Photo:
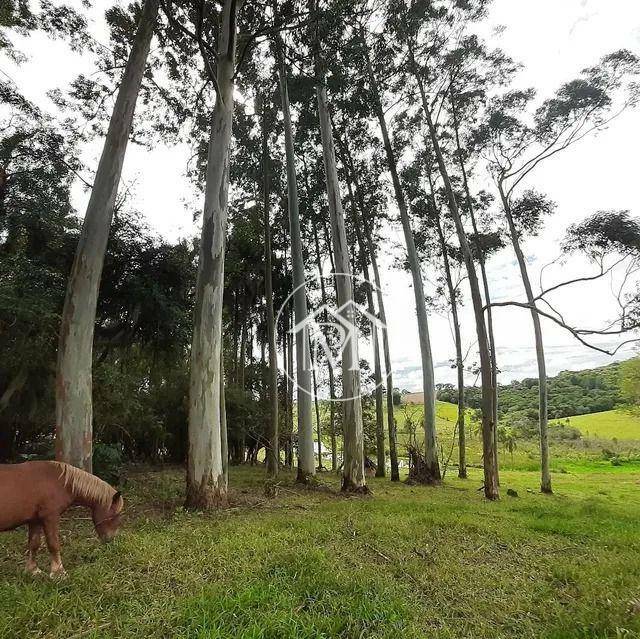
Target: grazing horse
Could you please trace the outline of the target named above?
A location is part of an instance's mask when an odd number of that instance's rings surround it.
[[[36,563],[36,555],[41,543],[41,534],[43,529],[51,559],[50,576],[54,578],[66,576],[60,556],[59,523],[60,515],[72,506],[78,505],[90,508],[95,529],[102,542],[111,541],[119,528],[123,505],[122,495],[96,476],[64,463],[49,461],[31,461],[18,464],[0,464],[0,531],[12,530],[24,524],[28,524],[28,555],[26,571],[34,575],[40,572]]]

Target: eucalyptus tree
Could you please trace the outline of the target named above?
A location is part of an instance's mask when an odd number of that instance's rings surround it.
[[[240,3],[235,0],[224,0],[218,15],[219,22],[215,73],[209,53],[201,49],[209,78],[216,88],[216,103],[212,114],[205,182],[205,193],[196,290],[194,329],[191,350],[191,366],[189,400],[189,451],[187,469],[187,506],[206,509],[226,504],[227,498],[227,486],[222,457],[220,374],[221,369],[222,318],[225,250],[227,226],[230,146],[233,115],[238,13]],[[196,35],[202,44],[202,14],[196,22]]]
[[[81,13],[68,4],[44,2],[40,2],[38,10],[34,9],[33,3],[23,1],[5,0],[0,7],[0,26],[4,30],[0,35],[0,52],[10,60],[19,65],[26,60],[25,54],[18,48],[7,35],[7,31],[11,31],[26,39],[37,31],[52,39],[64,39],[73,51],[85,51],[93,49],[94,44],[87,30],[87,20]]]
[[[497,433],[498,429],[498,367],[489,281],[486,268],[486,262],[492,252],[502,247],[499,232],[485,214],[484,229],[480,230],[481,218],[480,213],[487,208],[488,198],[483,193],[476,199],[472,194],[470,183],[474,169],[481,159],[479,150],[473,143],[474,134],[481,121],[481,114],[489,93],[508,83],[519,67],[500,50],[491,50],[474,33],[464,37],[447,53],[443,60],[449,80],[448,85],[448,99],[442,106],[448,110],[450,128],[454,144],[451,153],[458,168],[463,190],[463,197],[459,198],[463,211],[468,215],[473,233],[471,237],[472,248],[477,255],[486,311],[486,319],[492,371],[494,451],[498,451]]]
[[[98,168],[96,172],[68,285],[61,321],[58,352],[56,390],[56,458],[91,472],[92,465],[92,361],[94,328],[99,288],[110,226],[137,99],[158,14],[160,0],[145,0],[138,25],[121,81]]]
[[[424,403],[424,452],[425,460],[423,481],[428,482],[438,482],[441,478],[437,444],[435,403],[436,399],[433,359],[421,268],[417,252],[407,204],[399,176],[397,156],[397,150],[393,148],[385,113],[378,75],[391,64],[392,56],[381,39],[377,39],[376,58],[377,70],[370,54],[369,39],[377,38],[377,34],[368,33],[362,23],[356,27],[360,54],[364,65],[373,108],[380,127],[388,168],[391,175],[394,193],[402,224],[414,291],[421,357]]]
[[[640,324],[640,293],[636,277],[640,271],[640,222],[626,210],[604,210],[599,211],[582,221],[570,226],[562,243],[562,249],[565,254],[579,253],[585,256],[598,270],[592,274],[580,276],[572,280],[560,283],[542,292],[543,296],[549,292],[571,284],[591,282],[611,274],[611,288],[616,302],[618,317],[603,330],[577,330],[578,335],[597,335],[622,336],[636,330]],[[626,344],[638,341],[635,336],[622,342],[610,353],[614,353]],[[621,271],[621,275],[617,278],[612,277],[615,270]]]
[[[367,213],[364,209],[364,201],[360,188],[360,181],[353,170],[353,158],[349,148],[354,141],[359,145],[366,137],[365,131],[366,121],[356,120],[356,126],[360,125],[359,136],[352,127],[346,135],[344,123],[336,135],[349,201],[351,224],[357,243],[357,248],[353,251],[357,256],[362,273],[368,311],[371,317],[380,319],[380,312],[376,311],[375,303],[382,307],[382,315],[384,315],[384,303],[380,301],[382,293],[374,283],[369,270],[370,264],[374,272],[374,278],[379,276],[375,262],[375,249],[368,243],[365,230]],[[386,476],[386,463],[384,421],[384,394],[378,323],[371,320],[370,325],[370,332],[374,363],[375,404],[376,422],[376,477]],[[390,448],[392,460],[392,475],[395,479],[398,469],[396,442],[394,431],[393,408],[391,403],[391,413],[387,413],[387,417],[390,421]],[[388,347],[387,326],[382,322],[383,339]],[[376,297],[374,304],[374,290]]]
[[[312,20],[309,31],[311,54],[313,62],[327,193],[331,223],[331,237],[336,270],[334,274],[336,285],[338,312],[345,325],[349,327],[345,343],[341,344],[343,393],[343,445],[344,449],[342,490],[352,492],[367,492],[364,468],[364,441],[361,397],[360,362],[358,352],[358,333],[356,321],[352,275],[337,168],[332,124],[326,83],[327,79],[325,58],[327,54],[321,46],[341,22],[339,14],[325,10],[321,17],[318,2],[309,0],[309,12]]]
[[[365,251],[372,268],[382,340],[382,349],[385,366],[386,406],[386,416],[392,481],[400,481],[399,473],[396,424],[394,415],[393,392],[393,371],[391,361],[391,351],[387,325],[387,316],[378,260],[379,239],[376,235],[376,226],[382,226],[387,219],[385,212],[386,197],[381,188],[381,174],[384,169],[382,160],[378,157],[379,149],[374,146],[367,147],[367,142],[371,140],[361,126],[357,129],[362,135],[357,137],[352,128],[346,136],[347,125],[345,118],[341,125],[341,133],[338,137],[341,159],[347,185],[352,187],[351,204],[356,215],[352,225],[361,227],[366,247]],[[371,159],[356,158],[351,147],[354,139],[359,149],[364,152],[365,156],[371,153]],[[344,103],[349,102],[349,97],[345,98]]]
[[[272,254],[270,206],[270,170],[269,137],[271,111],[269,103],[265,100],[262,105],[262,161],[263,183],[263,212],[265,267],[264,273],[265,285],[265,297],[269,351],[269,387],[270,421],[266,459],[267,474],[274,477],[278,474],[280,458],[278,425],[279,421],[278,415],[279,411],[278,400],[278,374],[276,332],[274,310],[274,298],[272,276],[273,263]]]
[[[308,315],[304,258],[302,247],[296,166],[295,161],[294,138],[288,87],[288,74],[285,45],[279,33],[274,36],[274,46],[279,79],[281,107],[284,123],[289,223],[291,238],[291,257],[293,277],[294,325],[303,328],[295,332],[298,438],[298,459],[297,480],[306,484],[315,474],[313,441],[312,402],[312,383],[310,355],[307,343],[307,332],[305,326]],[[274,17],[277,17],[276,6],[274,2]]]
[[[499,483],[493,424],[493,372],[481,291],[473,257],[472,249],[465,229],[461,212],[442,144],[442,134],[438,129],[439,105],[445,96],[450,77],[443,77],[444,66],[440,63],[452,41],[464,34],[469,24],[483,16],[486,3],[481,0],[453,6],[443,3],[417,3],[408,7],[402,2],[392,2],[387,11],[386,31],[398,44],[400,52],[403,56],[406,79],[412,81],[409,89],[417,90],[428,141],[443,183],[447,205],[456,230],[457,237],[467,273],[472,300],[480,360],[482,395],[482,427],[484,482],[484,494],[489,499],[497,499],[499,495]]]
[[[466,448],[466,431],[465,424],[466,408],[464,378],[465,369],[459,308],[462,302],[461,289],[462,277],[454,275],[463,261],[459,247],[449,241],[456,232],[451,220],[442,213],[442,194],[436,190],[437,177],[435,173],[431,155],[420,147],[415,151],[414,161],[405,168],[402,176],[411,204],[412,213],[421,223],[417,235],[417,247],[422,258],[433,263],[439,273],[434,298],[431,303],[435,307],[442,306],[450,312],[455,352],[455,366],[457,373],[457,400],[458,412],[455,430],[458,442],[458,477],[467,479]]]
[[[308,98],[313,94],[308,90],[310,86],[304,86],[299,96],[299,126],[297,130],[297,140],[302,169],[301,173],[304,185],[304,196],[302,200],[302,209],[305,219],[308,223],[308,240],[316,267],[320,291],[320,302],[323,308],[321,329],[327,346],[333,350],[335,340],[330,327],[328,308],[335,303],[335,279],[332,293],[328,283],[330,278],[325,275],[325,257],[328,253],[330,258],[329,269],[334,272],[330,241],[324,222],[329,211],[324,194],[324,186],[322,161],[316,147],[318,135],[316,123],[308,107],[311,103]],[[329,392],[329,420],[328,429],[331,441],[332,471],[337,470],[336,409],[337,402],[335,373],[333,358],[326,356]],[[321,362],[315,362],[316,368]],[[320,446],[320,437],[317,444]]]
[[[526,234],[536,233],[544,215],[552,212],[553,208],[548,198],[531,189],[522,190],[524,181],[528,179],[539,165],[610,123],[623,112],[637,103],[638,91],[634,80],[640,71],[640,59],[629,51],[621,50],[603,57],[598,65],[584,69],[579,77],[562,85],[553,97],[542,102],[534,111],[532,117],[526,118],[536,93],[532,90],[514,90],[494,99],[487,112],[485,121],[478,134],[478,142],[488,149],[487,158],[508,226],[510,239],[517,259],[528,305],[530,309],[534,330],[539,383],[539,424],[541,459],[541,492],[552,493],[547,428],[547,388],[545,355],[540,317],[521,241]]]

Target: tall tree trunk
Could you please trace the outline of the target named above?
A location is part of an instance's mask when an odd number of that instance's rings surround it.
[[[281,336],[283,355],[284,379],[284,430],[283,434],[284,438],[284,466],[288,468],[292,468],[292,462],[291,433],[289,429],[289,416],[290,406],[289,383],[289,377],[293,374],[289,366],[289,332],[288,334],[289,325],[287,312],[285,311],[282,316],[282,321]]]
[[[332,231],[332,245],[337,271],[334,275],[336,281],[338,310],[350,332],[342,349],[344,455],[342,489],[346,491],[367,492],[364,470],[364,440],[362,414],[358,346],[358,336],[353,297],[353,291],[342,203],[340,195],[331,122],[325,85],[320,81],[316,87],[327,191]],[[316,59],[316,68],[320,66]]]
[[[384,477],[386,473],[386,461],[384,427],[384,406],[380,352],[377,323],[371,321],[371,328],[372,346],[374,358],[374,373],[376,416],[376,477]],[[352,219],[352,224],[356,232],[356,237],[358,244],[362,271],[365,282],[368,312],[373,317],[377,316],[373,299],[373,293],[367,259],[367,251],[357,210],[351,179],[347,179],[346,182],[351,203]],[[338,137],[339,145],[341,139]]]
[[[393,380],[386,315],[375,248],[371,235],[371,230],[363,219],[363,225],[367,239],[377,293],[378,306],[383,346],[383,355],[385,363],[387,427],[389,439],[390,451],[391,481],[400,481],[397,447],[397,437],[393,399]]]
[[[494,449],[493,426],[493,401],[491,360],[484,317],[482,298],[472,254],[464,228],[450,178],[440,146],[438,136],[434,125],[421,76],[417,71],[412,49],[410,44],[409,57],[413,74],[417,82],[420,93],[424,115],[426,120],[433,149],[445,188],[448,206],[455,225],[469,280],[477,333],[481,372],[482,400],[482,424],[484,479],[484,489],[485,497],[492,500],[499,499],[498,474]]]
[[[366,239],[367,247],[374,277],[381,330],[385,365],[387,426],[389,438],[391,481],[400,481],[397,448],[397,438],[393,399],[393,380],[385,305],[378,265],[376,247],[374,243],[370,224],[367,219],[365,206],[361,189],[349,146],[346,140],[340,138],[346,162],[344,167],[350,175],[355,189],[361,219],[356,222],[362,225]]]
[[[265,293],[268,345],[269,343],[269,369],[268,378],[270,414],[270,420],[266,453],[266,466],[267,474],[271,477],[276,477],[278,473],[280,460],[278,422],[278,375],[276,333],[274,310],[274,301],[272,277],[272,257],[270,219],[270,168],[268,142],[268,135],[266,119],[267,109],[265,104],[263,113],[262,134],[263,175],[263,219],[265,243]]]
[[[486,270],[486,260],[481,246],[478,246],[478,252],[480,271],[484,294],[484,300],[486,311],[486,321],[491,360],[492,376],[493,410],[493,431],[495,459],[496,468],[499,469],[498,454],[498,440],[497,436],[498,422],[498,408],[497,355],[493,324],[493,313],[488,278]],[[458,114],[455,101],[453,83],[450,92],[450,100],[452,108],[453,121],[457,152],[472,228],[477,239],[479,234],[472,197],[470,192],[469,183],[460,140]]]
[[[223,5],[218,47],[217,75],[218,93],[213,114],[206,173],[205,198],[196,291],[194,328],[191,352],[191,367],[189,401],[189,452],[187,470],[187,507],[207,509],[225,504],[227,500],[227,484],[223,469],[221,433],[221,359],[225,245],[226,239],[228,204],[229,162],[233,109],[237,11],[237,0],[225,0]]]
[[[461,333],[456,292],[453,282],[447,247],[439,215],[436,212],[436,226],[443,259],[443,263],[445,271],[445,277],[449,294],[454,331],[454,338],[456,353],[457,385],[458,397],[458,415],[457,422],[459,457],[458,477],[462,479],[467,479],[466,452],[465,408],[464,365],[463,361]],[[431,176],[429,176],[431,191],[431,197],[435,211],[437,211]]]
[[[329,432],[331,440],[331,449],[332,471],[337,470],[337,456],[335,426],[335,383],[333,366],[331,358],[327,357],[327,365],[329,381],[330,400],[329,403]],[[326,309],[328,306],[328,300],[324,278],[318,228],[314,219],[312,225],[315,250],[315,259],[319,277],[322,304],[325,308],[323,315],[323,322],[328,325],[328,317]],[[304,177],[307,193],[311,192],[309,183],[308,174],[305,163]],[[325,337],[329,344],[329,335],[325,330]],[[315,394],[316,405],[317,407],[317,390]],[[323,464],[319,463],[319,467]]]
[[[233,355],[232,380],[237,386],[238,380],[238,352],[240,335],[241,329],[239,319],[239,311],[238,292],[236,287],[233,294]]]
[[[92,468],[92,360],[94,329],[98,294],[104,259],[114,207],[136,103],[157,18],[160,0],[146,0],[133,44],[119,89],[86,213],[67,288],[60,329],[56,381],[56,458],[90,472]]]
[[[243,392],[245,388],[245,384],[246,362],[247,358],[246,353],[248,337],[248,313],[247,304],[243,303],[243,317],[244,319],[242,324],[240,346],[240,352],[238,362],[238,388]]]
[[[293,419],[293,351],[293,335],[289,332],[287,332],[287,341],[288,345],[287,351],[289,375],[287,379],[288,393],[289,400],[287,420],[288,418],[289,445],[289,468],[292,468],[293,464],[294,437],[293,430],[294,426]],[[287,331],[292,325],[292,319],[290,313],[287,313]]]
[[[313,363],[312,372],[312,376],[314,396],[314,402],[316,422],[317,446],[318,464],[316,469],[319,471],[325,470],[322,461],[322,433],[318,392],[317,375],[316,373],[317,361]],[[311,353],[311,343],[309,347]]]
[[[228,432],[227,430],[226,409],[225,378],[224,369],[224,360],[222,352],[220,365],[221,367],[220,377],[221,411],[220,410],[221,418],[221,441],[222,463],[225,480],[228,485],[229,465]]]
[[[541,463],[541,492],[552,494],[549,457],[548,429],[547,390],[547,380],[544,348],[540,318],[536,308],[535,299],[529,276],[525,257],[521,248],[518,232],[515,226],[509,201],[500,182],[499,187],[500,196],[508,223],[511,240],[518,263],[528,303],[531,307],[531,313],[534,331],[539,383],[539,432]]]
[[[364,35],[362,33],[362,42],[369,81],[375,108],[382,134],[388,164],[392,179],[395,195],[401,218],[407,251],[407,255],[413,281],[422,365],[424,405],[424,433],[426,480],[432,482],[440,482],[441,476],[438,455],[436,428],[436,413],[435,406],[436,398],[433,362],[422,276],[408,211],[398,174],[395,156],[390,140],[377,82],[372,67]]]
[[[298,329],[295,336],[296,342],[296,381],[298,389],[298,467],[297,480],[306,484],[315,474],[312,411],[312,388],[310,355],[307,344],[307,334],[306,323],[308,314],[307,309],[306,288],[301,236],[295,163],[294,143],[289,101],[286,71],[280,38],[275,36],[281,99],[285,134],[285,143],[288,195],[289,218],[291,238],[291,250],[293,273],[295,325]]]

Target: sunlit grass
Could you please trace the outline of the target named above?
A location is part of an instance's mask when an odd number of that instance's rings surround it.
[[[494,504],[482,500],[480,471],[472,469],[470,480],[448,479],[442,488],[427,488],[372,480],[373,498],[350,498],[296,488],[286,475],[278,497],[269,500],[262,495],[263,468],[232,468],[235,508],[210,515],[182,511],[183,470],[134,473],[125,489],[129,514],[123,534],[111,546],[100,546],[85,519],[65,520],[63,557],[71,578],[61,583],[22,576],[24,532],[5,533],[0,539],[0,637],[103,637],[229,637],[260,638],[373,637],[513,638],[631,637],[640,634],[640,617],[629,613],[629,602],[640,596],[640,539],[638,535],[640,469],[628,467],[607,472],[554,474],[555,496],[539,495],[537,473],[502,472],[502,491],[513,487],[520,495]],[[322,481],[337,489],[337,477],[323,473]]]
[[[580,430],[584,437],[595,437],[605,439],[630,440],[640,441],[640,417],[636,414],[620,409],[590,414],[575,416],[562,420],[558,420]]]

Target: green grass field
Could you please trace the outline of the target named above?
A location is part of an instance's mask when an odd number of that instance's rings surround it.
[[[584,438],[613,439],[621,440],[640,441],[640,416],[622,409],[574,416],[560,420],[551,420],[555,422],[565,423],[580,430]],[[446,433],[452,429],[457,417],[457,408],[454,404],[443,402],[437,402],[436,409],[439,429]],[[422,420],[422,406],[415,405],[396,406],[394,412],[399,430],[403,430],[407,416],[414,420]],[[471,421],[472,429],[474,425]]]
[[[640,431],[640,418],[622,410],[570,417],[568,423],[582,432],[582,438],[577,440],[550,441],[551,466],[553,471],[562,473],[589,469],[594,471],[610,469],[612,457],[626,461],[640,461]],[[456,443],[453,438],[457,411],[457,406],[439,401],[436,406],[438,439],[441,452],[440,456],[443,464],[450,458],[450,465],[455,466],[457,459]],[[512,454],[500,447],[500,467],[506,470],[533,471],[539,469],[539,452],[537,440],[519,439]],[[421,405],[402,405],[395,408],[400,455],[410,440],[411,428],[407,428],[407,420],[414,426],[418,443],[421,442],[421,422],[423,409]],[[469,418],[467,422],[467,460],[470,465],[480,467],[482,462],[482,449],[478,423]]]
[[[269,500],[262,495],[263,469],[233,468],[234,508],[209,515],[182,511],[183,470],[132,472],[125,490],[128,514],[124,529],[112,545],[100,546],[82,512],[64,520],[63,557],[70,577],[62,583],[23,575],[25,531],[5,532],[0,538],[0,638],[189,638],[297,639],[338,638],[549,639],[640,637],[640,498],[640,464],[598,473],[554,475],[556,494],[548,497],[537,493],[537,473],[504,472],[501,489],[516,488],[520,497],[487,503],[478,491],[481,472],[473,470],[469,480],[448,479],[443,487],[429,488],[372,480],[373,497],[346,498],[337,493],[337,479],[329,473],[321,476],[332,492],[305,491],[285,476],[278,496]]]
[[[612,410],[604,412],[575,416],[560,421],[567,423],[571,426],[579,429],[584,437],[595,437],[603,439],[633,440],[640,441],[640,417],[625,410]]]

